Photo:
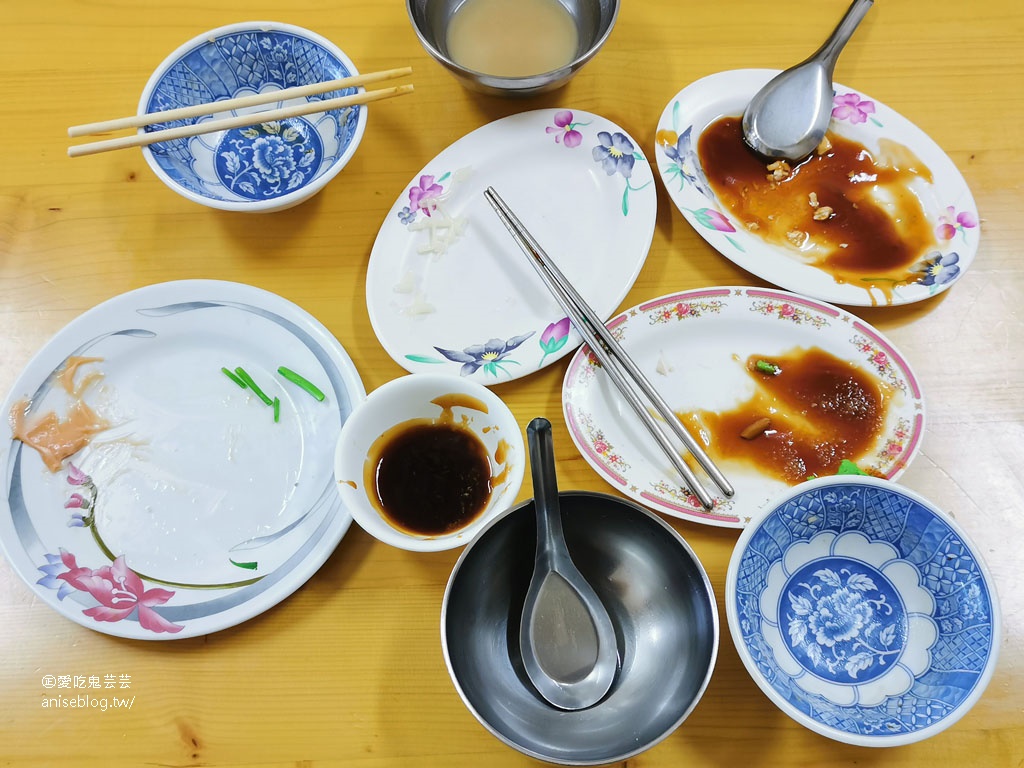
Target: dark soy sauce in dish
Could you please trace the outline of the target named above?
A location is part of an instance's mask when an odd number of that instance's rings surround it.
[[[386,521],[397,529],[417,535],[434,536],[452,533],[472,523],[486,508],[492,492],[491,464],[486,446],[469,428],[444,418],[438,421],[426,419],[403,422],[385,433],[372,447],[366,465],[366,487],[375,489],[371,497]],[[447,416],[451,411],[442,404]]]

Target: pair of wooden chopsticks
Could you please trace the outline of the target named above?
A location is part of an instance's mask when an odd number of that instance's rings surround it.
[[[105,140],[69,147],[68,154],[72,158],[130,147],[144,146],[159,142],[188,137],[359,105],[406,94],[413,91],[413,85],[408,84],[328,99],[308,102],[275,109]],[[398,78],[412,73],[412,67],[403,67],[242,97],[70,127],[68,131],[69,137],[77,137],[180,120],[314,95]]]
[[[644,395],[651,405],[726,497],[734,496],[734,489],[696,440],[689,433],[668,405],[610,333],[601,319],[579,294],[507,205],[491,186],[483,193],[505,226],[530,260],[541,278],[565,311],[615,385],[705,509],[712,510],[713,499],[652,416],[640,395]],[[639,393],[629,383],[635,383]]]

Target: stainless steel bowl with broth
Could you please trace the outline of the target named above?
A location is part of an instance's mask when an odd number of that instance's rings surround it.
[[[619,6],[617,0],[436,0],[407,0],[407,9],[416,34],[427,51],[470,89],[494,95],[532,95],[561,87],[603,46],[615,23]]]

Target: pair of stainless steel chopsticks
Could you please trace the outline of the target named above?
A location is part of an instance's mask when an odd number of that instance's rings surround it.
[[[735,490],[696,440],[690,434],[657,391],[607,329],[603,321],[584,300],[493,188],[488,186],[484,194],[504,225],[528,257],[543,281],[558,301],[617,388],[638,416],[642,423],[682,477],[687,487],[699,500],[705,509],[712,510],[713,499],[649,410],[640,394],[646,397],[650,404],[724,495],[731,498]]]

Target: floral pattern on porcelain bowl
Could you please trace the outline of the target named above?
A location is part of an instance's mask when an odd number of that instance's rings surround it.
[[[741,659],[758,685],[778,707],[806,727],[836,740],[864,746],[893,746],[919,741],[952,725],[974,705],[990,681],[998,653],[1000,614],[996,594],[985,565],[956,523],[920,496],[888,481],[867,476],[821,478],[800,485],[742,532],[726,573],[727,620]]]
[[[347,164],[361,140],[367,118],[365,106],[357,106],[154,144],[143,149],[147,162],[161,180],[184,197],[215,208],[244,211],[272,211],[291,207],[315,194]],[[326,39],[299,27],[269,22],[251,22],[227,26],[199,36],[178,49],[161,64],[145,86],[138,111],[154,112],[279,90],[359,74],[346,55]],[[355,87],[344,90],[155,125],[149,131],[354,94]]]

